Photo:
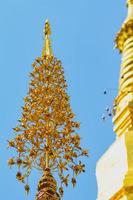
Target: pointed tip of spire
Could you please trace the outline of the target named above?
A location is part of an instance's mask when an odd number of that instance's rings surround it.
[[[49,23],[49,19],[47,19],[46,18],[45,23]]]
[[[47,55],[52,55],[51,40],[50,42],[51,29],[49,20],[48,19],[45,21],[45,25],[43,31],[45,35],[44,47],[42,52],[42,56]]]
[[[51,35],[51,30],[50,23],[48,19],[46,19],[45,24],[44,31],[45,35]]]

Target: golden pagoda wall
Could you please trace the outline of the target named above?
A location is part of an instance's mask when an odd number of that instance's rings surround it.
[[[122,26],[121,30],[118,33],[116,39],[116,46],[122,54],[122,62],[120,72],[119,84],[119,88],[118,95],[114,102],[115,107],[114,108],[114,114],[113,119],[114,127],[114,131],[116,134],[116,139],[110,147],[100,159],[97,164],[96,169],[96,173],[98,188],[98,195],[97,200],[133,200],[133,0],[128,0],[128,14],[126,19]]]
[[[129,199],[133,200],[133,130],[129,130],[124,134],[117,138],[116,140],[101,158],[97,164],[96,173],[98,184],[98,196],[97,200],[124,200]]]
[[[128,168],[127,163],[127,156],[125,142],[125,136],[123,135],[118,139],[116,140],[101,158],[97,164],[96,173],[98,185],[98,196],[97,200],[109,200],[115,193],[119,191],[119,189],[123,187],[123,181]]]

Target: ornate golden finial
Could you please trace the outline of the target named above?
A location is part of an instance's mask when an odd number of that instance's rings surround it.
[[[85,171],[85,166],[81,161],[81,156],[88,156],[88,151],[80,147],[80,135],[76,132],[80,127],[80,123],[75,120],[75,115],[72,110],[70,104],[70,99],[67,93],[67,86],[64,75],[64,71],[60,60],[53,56],[50,44],[50,25],[48,21],[46,21],[44,30],[45,38],[45,43],[43,51],[43,56],[36,58],[32,65],[34,70],[30,73],[31,79],[29,87],[29,91],[27,95],[24,99],[24,105],[22,108],[22,115],[17,126],[13,129],[16,133],[15,137],[9,141],[9,147],[16,149],[17,153],[15,157],[9,159],[8,164],[9,166],[18,165],[18,171],[16,175],[17,180],[23,183],[26,183],[25,190],[28,194],[30,188],[27,182],[33,168],[41,170],[44,175],[39,182],[38,189],[37,200],[59,200],[62,198],[64,189],[63,188],[71,183],[75,187],[77,175]],[[58,181],[54,180],[54,173],[56,173],[56,177]]]
[[[45,35],[44,48],[43,46],[42,56],[47,55],[52,55],[52,51],[50,38],[51,32],[50,24],[48,20],[45,21],[45,26],[43,31]]]

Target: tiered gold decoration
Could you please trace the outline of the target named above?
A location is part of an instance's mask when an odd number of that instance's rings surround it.
[[[97,168],[98,192],[98,200],[133,200],[133,0],[127,0],[128,15],[122,26],[121,30],[118,33],[116,39],[116,46],[119,50],[122,55],[122,61],[120,73],[119,84],[119,91],[114,103],[113,113],[114,113],[113,119],[114,127],[114,131],[117,137],[115,141],[102,157],[97,164]]]
[[[35,168],[42,171],[43,175],[38,186],[38,192],[36,200],[59,200],[63,195],[63,187],[68,185],[70,181],[75,187],[76,181],[76,176],[85,170],[85,166],[79,159],[79,157],[88,156],[88,152],[80,147],[80,137],[76,130],[80,128],[80,123],[74,120],[75,116],[71,109],[69,101],[70,98],[67,93],[67,86],[62,65],[60,60],[56,59],[53,55],[51,46],[50,35],[51,33],[49,21],[46,21],[44,30],[45,40],[42,56],[37,58],[33,64],[33,72],[30,74],[31,78],[28,95],[23,99],[25,103],[23,107],[22,117],[19,121],[19,124],[14,128],[15,134],[16,132],[15,138],[9,141],[9,146],[17,151],[17,156],[9,159],[8,163],[10,166],[17,165],[19,169],[15,177],[21,182],[26,183],[25,189],[28,194],[30,187],[26,181],[30,174],[33,168]],[[54,173],[59,176],[60,182],[57,184],[52,174]]]
[[[51,173],[49,168],[46,168],[44,174],[40,180],[38,186],[38,193],[36,199],[37,200],[60,200],[60,197],[58,193],[57,192],[57,184],[54,178]]]

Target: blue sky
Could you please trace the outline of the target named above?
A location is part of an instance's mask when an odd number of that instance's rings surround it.
[[[107,0],[94,1],[86,0],[35,0],[0,0],[0,15],[0,69],[1,71],[0,86],[1,95],[0,102],[0,185],[1,199],[12,200],[33,200],[36,192],[36,188],[40,175],[36,171],[30,179],[31,187],[31,192],[28,198],[25,195],[22,185],[17,182],[15,176],[16,169],[10,170],[7,165],[7,159],[14,153],[7,150],[7,140],[13,136],[12,129],[21,115],[21,107],[23,104],[23,98],[28,91],[29,73],[32,69],[31,64],[36,57],[41,55],[43,40],[43,35],[42,33],[44,22],[47,18],[50,20],[52,28],[52,45],[55,56],[62,60],[65,71],[66,78],[69,88],[69,93],[71,96],[71,105],[82,125],[80,131],[83,146],[90,149],[90,158],[85,160],[87,166],[85,174],[81,175],[78,179],[77,187],[74,190],[70,187],[65,190],[65,194],[62,200],[96,200],[97,190],[95,171],[96,162],[114,140],[116,135],[113,132],[111,118],[108,118],[104,124],[101,120],[101,116],[105,111],[106,106],[111,105],[115,96],[117,95],[118,81],[121,57],[116,50],[113,50],[115,34],[119,29],[126,15],[126,11],[125,0],[118,1],[114,0],[107,1]],[[102,95],[105,88],[107,91],[107,95]]]

